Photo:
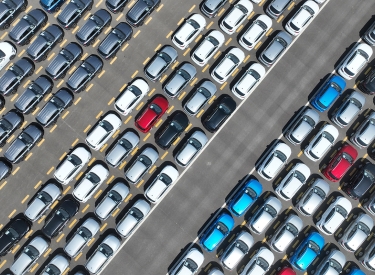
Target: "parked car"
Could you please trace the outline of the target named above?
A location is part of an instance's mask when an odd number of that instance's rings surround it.
[[[125,173],[125,176],[128,182],[132,183],[130,184],[135,184],[141,180],[142,178],[149,170],[155,163],[159,157],[158,153],[154,148],[150,147],[146,147],[138,156],[131,165]]]
[[[0,70],[4,68],[10,61],[10,60],[14,59],[15,56],[17,52],[17,50],[11,43],[4,41],[2,42],[0,42]],[[0,12],[1,10],[1,6],[10,3],[15,3],[12,1],[4,1],[0,3]],[[22,3],[23,1],[21,0],[20,2]],[[0,25],[1,27],[1,22]]]
[[[225,122],[232,114],[235,110],[237,106],[236,102],[228,95],[224,95],[216,104],[214,108],[212,110],[205,118],[202,122],[203,126],[210,132],[212,133],[217,131]]]
[[[126,20],[131,26],[135,27],[142,26],[145,20],[154,10],[158,8],[161,2],[161,0],[138,0],[130,9],[126,15]]]
[[[331,149],[335,142],[339,134],[337,129],[333,126],[327,123],[322,126],[317,134],[316,134],[305,148],[304,150],[304,154],[311,160],[315,162],[319,160]]]
[[[138,104],[148,92],[149,90],[149,86],[147,82],[141,78],[135,80],[122,91],[121,94],[116,100],[114,104],[114,108],[121,114],[124,115],[128,115]]]
[[[375,216],[375,193],[372,193],[370,197],[364,201],[364,203],[362,205],[364,209],[368,211],[371,215]]]
[[[86,22],[78,31],[76,35],[76,38],[80,44],[84,46],[88,46],[94,43],[97,37],[100,35],[104,28],[106,28],[111,24],[112,18],[112,17],[108,11],[104,9],[100,9],[90,16]]]
[[[126,185],[126,184],[122,182],[117,182],[111,189],[97,206],[95,210],[95,213],[97,217],[101,220],[105,220],[116,210],[129,194],[129,189]]]
[[[49,13],[59,12],[57,11],[59,11],[61,7],[65,2],[64,0],[54,0],[56,1],[50,0],[40,0],[39,2],[43,9]]]
[[[269,67],[276,63],[278,59],[285,51],[291,44],[292,40],[292,38],[289,34],[284,31],[280,31],[267,46],[260,54],[258,58],[260,62],[262,62],[265,66]]]
[[[41,191],[37,193],[37,194],[28,205],[28,206],[24,213],[25,217],[31,221],[32,222],[34,222],[40,218],[50,207],[55,201],[59,199],[62,193],[62,190],[54,183],[49,183],[44,187],[43,187]]]
[[[313,215],[318,208],[327,197],[329,192],[330,188],[329,184],[325,181],[322,179],[319,178],[315,179],[313,183],[303,195],[300,199],[297,199],[296,209],[303,215],[305,216],[309,216]]]
[[[72,199],[69,198],[62,201],[59,206],[51,216],[46,220],[45,224],[42,229],[42,233],[47,237],[51,239],[57,236],[63,229],[70,220],[70,219],[76,215],[79,209],[79,203]]]
[[[225,42],[225,38],[223,34],[219,31],[215,30],[212,30],[200,43],[192,54],[191,57],[194,62],[199,66],[203,66],[207,64],[207,63],[215,54],[224,43]]]
[[[169,67],[172,63],[176,62],[178,56],[177,52],[172,46],[166,45],[160,51],[156,53],[152,59],[147,65],[144,70],[144,72],[147,78],[154,82],[161,78],[161,76]]]
[[[201,12],[209,18],[211,18],[216,17],[219,10],[226,4],[228,0],[205,0],[202,4],[200,8]]]
[[[294,271],[292,267],[287,266],[283,266],[285,267],[280,268],[279,273],[276,274],[278,275],[297,275],[295,271]]]
[[[168,82],[164,85],[163,89],[165,93],[166,93],[168,97],[173,98],[177,97],[181,92],[189,83],[191,81],[195,78],[197,72],[195,67],[189,63],[185,62],[179,69],[176,70]]]
[[[27,14],[23,16],[20,20],[13,28],[9,33],[9,38],[17,44],[21,46],[28,45],[33,37],[40,29],[46,25],[48,18],[46,13],[40,9],[34,9]]]
[[[0,147],[4,146],[6,142],[6,141],[15,131],[21,127],[23,122],[24,122],[24,117],[16,111],[14,110],[9,110],[5,115],[4,114],[0,120]]]
[[[370,45],[373,46],[375,45],[375,20],[367,30],[363,36],[362,39]]]
[[[340,275],[343,270],[346,263],[346,258],[345,256],[340,250],[336,249],[332,249],[326,257],[322,259],[322,260],[319,264],[316,269],[317,274],[324,275]]]
[[[215,94],[217,90],[216,86],[211,81],[207,80],[205,80],[194,92],[185,103],[184,108],[188,115],[192,116],[197,114],[207,103]]]
[[[245,32],[240,37],[238,41],[241,46],[245,49],[249,51],[253,49],[259,42],[270,29],[272,25],[272,19],[266,15],[260,15],[253,22]]]
[[[365,97],[361,94],[359,92],[353,91],[340,106],[332,115],[332,121],[337,125],[342,128],[347,126],[358,114],[362,109],[365,103]]]
[[[134,204],[128,211],[121,220],[117,223],[116,230],[122,237],[126,238],[138,227],[140,222],[147,217],[148,214],[150,210],[150,206],[148,202],[146,200],[142,199],[138,199]]]
[[[200,32],[202,32],[206,25],[206,21],[202,15],[198,14],[193,14],[184,22],[178,30],[172,37],[172,41],[178,48],[182,50],[186,49],[193,40],[198,36]]]
[[[253,10],[253,4],[249,1],[251,0],[239,0],[226,15],[221,21],[220,24],[220,28],[226,33],[230,35],[234,33],[238,28],[247,18]]]
[[[343,77],[348,80],[349,80],[355,77],[358,72],[369,62],[371,56],[372,56],[373,52],[372,47],[367,44],[363,43],[359,43],[348,53],[338,69],[338,73]]]
[[[17,110],[18,111],[24,114],[28,114],[36,109],[36,105],[49,93],[52,91],[54,85],[52,80],[48,76],[42,75],[30,83],[24,92],[23,92],[14,105]]]
[[[375,266],[374,262],[375,258],[375,239],[372,239],[371,241],[364,249],[363,255],[358,258],[359,262],[368,270],[370,271],[374,271],[375,270]]]
[[[350,139],[350,141],[358,147],[361,148],[365,148],[367,147],[374,141],[375,137],[375,112],[371,110],[370,114],[367,115],[365,119],[361,124],[355,131]]]
[[[16,19],[21,12],[25,11],[28,4],[27,0],[14,0],[10,1],[2,1],[0,4],[1,15],[0,16],[0,29],[4,30],[9,28],[11,23]]]
[[[369,162],[365,164],[360,166],[351,177],[349,181],[345,183],[342,189],[348,196],[355,200],[360,199],[364,196],[367,192],[375,183],[375,165]]]
[[[263,188],[261,184],[258,180],[253,179],[249,179],[243,187],[234,194],[233,198],[229,201],[228,206],[229,211],[234,215],[238,217],[240,217],[245,214],[248,209],[254,204],[260,196],[263,190]]]
[[[35,69],[35,66],[31,60],[27,58],[23,57],[10,66],[8,70],[1,76],[0,81],[0,93],[5,96],[16,93],[17,89],[20,85],[25,79],[33,74]]]
[[[133,30],[127,23],[121,22],[120,23],[116,25],[106,37],[100,44],[98,48],[98,52],[101,57],[105,59],[109,59],[114,57],[125,42],[130,40],[133,33]],[[143,3],[143,0],[139,0],[142,1]],[[146,0],[149,1],[151,0]]]
[[[264,275],[271,267],[274,261],[274,255],[269,249],[264,246],[261,246],[257,251],[251,258],[242,271],[239,275]]]
[[[67,72],[74,64],[76,62],[81,59],[83,52],[82,48],[76,42],[70,42],[66,47],[61,50],[46,68],[46,73],[54,80],[61,79],[65,77]],[[71,1],[77,1],[73,0]]]
[[[175,160],[177,164],[183,167],[186,167],[191,162],[207,143],[208,139],[204,132],[203,132],[199,130],[195,130],[190,137],[177,153],[175,157]]]
[[[8,161],[4,160],[0,160],[0,180],[2,180],[6,178],[11,174],[12,170],[12,166]]]
[[[177,179],[179,177],[179,173],[177,169],[170,165],[166,165],[161,171],[154,179],[145,192],[145,197],[152,203],[157,203],[161,198],[164,194]]]
[[[128,1],[129,0],[106,0],[105,4],[108,10],[112,11],[110,12],[117,14],[115,13],[122,12],[124,10],[125,6]]]
[[[113,147],[108,153],[105,160],[107,164],[114,168],[118,167],[125,159],[129,154],[138,144],[140,140],[139,136],[133,132],[131,131],[127,131],[117,142]]]
[[[190,249],[186,254],[175,266],[170,273],[172,275],[179,275],[181,274],[192,275],[196,274],[202,264],[204,260],[204,255],[198,249],[194,248],[190,248]]]
[[[363,92],[370,95],[374,95],[375,93],[375,69],[373,69],[368,73],[366,74],[364,79],[360,80],[358,84],[358,88]]]
[[[170,120],[163,124],[161,128],[155,137],[155,141],[158,146],[165,150],[169,149],[169,148],[172,144],[183,132],[189,124],[189,120],[187,116],[182,112],[175,112]]]
[[[106,115],[105,115],[89,133],[86,139],[86,144],[94,150],[96,151],[100,149],[119,128],[121,126],[122,122],[120,118],[117,115],[110,113]]]
[[[59,274],[64,274],[68,269],[70,262],[70,261],[64,254],[60,253],[53,257],[51,261],[45,266],[43,270],[40,274],[43,275],[49,275],[54,274],[52,275]]]
[[[279,18],[290,4],[296,0],[272,0],[266,9],[266,14],[272,18],[272,19],[276,19]]]
[[[11,251],[16,244],[24,237],[26,233],[30,231],[31,227],[30,223],[24,218],[21,217],[13,220],[8,223],[0,233],[0,256],[4,256]]]
[[[230,76],[242,63],[245,57],[244,53],[241,49],[234,47],[227,53],[215,67],[212,71],[211,73],[211,77],[216,81],[221,84],[223,84]]]
[[[287,130],[285,134],[286,139],[292,143],[293,145],[297,145],[302,143],[303,141],[311,132],[319,122],[320,118],[318,112],[310,108],[306,108],[301,110],[296,116]]]
[[[151,129],[167,110],[169,106],[168,100],[164,97],[160,95],[155,96],[153,99],[144,110],[137,118],[135,122],[135,125],[141,132],[146,133],[150,131]]]
[[[338,196],[332,203],[317,220],[318,220],[316,226],[323,232],[327,235],[331,235],[335,233],[335,231],[339,228],[343,221],[347,218],[349,213],[352,209],[352,205],[350,201],[346,198],[342,196]]]
[[[212,267],[208,272],[208,274],[206,275],[224,275],[224,274],[220,269],[216,267]]]
[[[42,128],[36,124],[31,123],[27,126],[10,145],[4,154],[4,157],[13,164],[18,163],[24,159],[29,151],[34,147],[36,143],[40,141],[43,137],[44,132]]]
[[[346,144],[340,148],[331,159],[328,164],[323,170],[322,173],[325,177],[331,181],[335,182],[339,181],[350,168],[353,164],[358,155],[358,153],[356,149],[350,145]]]
[[[70,1],[67,5],[58,16],[57,18],[57,22],[66,29],[68,29],[75,28],[80,19],[81,19],[86,12],[91,10],[93,5],[93,0],[70,0]]]
[[[290,34],[296,36],[303,32],[312,21],[317,15],[319,12],[319,5],[315,2],[311,0],[309,0],[303,3],[303,4],[295,14],[291,17],[287,23],[286,22],[285,28]]]
[[[241,99],[243,99],[251,94],[254,90],[256,85],[262,80],[265,75],[265,68],[261,65],[258,63],[253,63],[249,68],[241,77],[232,88],[231,90],[235,96]]]

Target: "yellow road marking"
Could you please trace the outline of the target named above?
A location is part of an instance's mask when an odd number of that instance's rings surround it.
[[[25,11],[25,13],[28,13],[32,8],[31,4]]]
[[[254,47],[256,51],[258,48],[259,48],[262,43],[260,40],[255,47]]]
[[[13,26],[17,25],[17,24],[20,20],[20,18],[19,18],[11,25]]]
[[[114,102],[115,98],[116,97],[112,97],[112,99],[108,102],[108,106],[112,104]]]
[[[21,127],[21,128],[25,128],[24,127],[27,123],[27,121],[24,121]]]
[[[45,139],[44,138],[36,145],[39,147],[44,143]]]
[[[287,9],[289,10],[292,9],[292,8],[295,4],[294,0],[289,6]]]
[[[136,187],[137,188],[139,188],[144,182],[143,178],[138,184]]]
[[[20,167],[18,166],[12,173],[12,175],[14,175],[19,171]]]
[[[112,217],[115,217],[118,213],[120,210],[118,207],[112,214]]]
[[[133,1],[128,5],[128,8],[130,8],[134,5],[136,1],[135,0],[131,0]]]
[[[188,132],[189,130],[192,126],[192,125],[190,122],[189,124],[185,130],[185,132]]]
[[[152,17],[150,17],[146,20],[145,25],[147,25],[152,19]]]
[[[214,59],[215,59],[222,53],[219,51],[215,54]]]
[[[102,76],[105,72],[105,70],[102,70],[100,74],[99,73],[98,78],[101,78]]]
[[[138,74],[138,70],[136,70],[131,77],[132,79]]]
[[[176,65],[177,67],[179,63],[177,60],[172,67],[172,69],[175,69]]]
[[[145,141],[150,137],[151,133],[149,133],[144,137],[143,141]]]
[[[208,69],[210,65],[208,64],[203,68],[202,72],[204,72]]]
[[[57,125],[56,123],[50,130],[50,134],[51,133],[56,129]]]
[[[12,249],[11,253],[14,254],[20,247],[20,245],[18,244]]]
[[[152,174],[156,168],[156,165],[155,165],[150,169],[149,174]]]
[[[15,209],[10,213],[11,214],[7,217],[10,218],[15,214],[17,210]]]
[[[70,223],[69,228],[71,228],[76,224],[77,220],[78,219],[75,219]]]
[[[83,174],[82,170],[76,177],[75,179],[78,180]],[[69,188],[70,190],[69,185],[67,189],[69,190]]]
[[[60,47],[63,47],[67,41],[67,39],[64,39],[64,41],[60,43]]]
[[[93,45],[92,47],[96,47],[99,42],[100,42],[100,39],[97,39]]]
[[[116,130],[116,131],[112,136],[112,138],[116,138],[119,133],[120,133],[120,129]]]
[[[227,46],[232,40],[231,36],[226,42],[225,45]]]
[[[164,4],[161,4],[157,10],[156,11],[158,12],[163,8]]]
[[[88,55],[88,53],[86,52],[81,59],[82,60],[84,60]]]
[[[140,103],[136,108],[136,110],[139,110],[144,104],[143,100],[141,103],[140,101]]]
[[[250,57],[250,55],[247,55],[243,62],[244,63],[248,62],[247,61]]]
[[[15,135],[13,134],[9,139],[8,137],[7,143],[9,143],[14,139]]]
[[[238,67],[232,74],[232,77],[234,77],[237,73],[239,71]]]
[[[0,38],[1,39],[3,39],[8,33],[9,32],[5,32]]]
[[[206,29],[208,29],[212,26],[214,22],[212,20],[206,27]]]
[[[184,18],[181,18],[177,24],[179,26],[184,20]]]
[[[127,87],[127,83],[125,83],[120,89],[119,91],[121,92],[123,90]]]
[[[145,61],[143,62],[143,66],[144,65],[149,62],[150,58],[151,57],[147,57]]]
[[[41,179],[39,182],[38,180],[38,182],[34,187],[34,189],[37,189],[42,183]]]
[[[72,74],[73,72],[76,68],[76,66],[73,66],[68,72],[68,74]]]
[[[87,204],[81,212],[84,213],[85,213],[88,208],[89,208],[89,203],[88,206]]]
[[[126,161],[125,161],[122,163],[121,164],[119,167],[120,170],[124,168],[123,167],[126,165]]]
[[[148,95],[149,96],[150,96],[154,93],[156,89],[154,88],[153,88]]]
[[[156,128],[161,124],[163,120],[161,119],[155,124],[155,128]]]
[[[171,105],[167,111],[168,115],[174,108],[174,105],[172,105],[172,107]]]
[[[194,78],[190,85],[191,86],[195,86],[193,85],[197,82],[198,78],[196,78],[198,77]]]
[[[300,151],[298,155],[299,158],[303,153],[303,151]]]
[[[196,44],[202,37],[202,34],[200,34],[195,40]]]
[[[7,183],[7,181],[5,181],[1,184],[0,189],[1,190]]]
[[[40,224],[46,217],[44,214],[38,221],[38,224]],[[53,209],[52,206],[51,209]],[[57,204],[57,201],[56,202]]]
[[[98,198],[99,196],[103,191],[101,189],[99,190],[98,191],[95,195],[94,197],[96,200],[97,196]]]
[[[88,125],[84,130],[83,132],[86,133],[89,129],[91,126],[92,125]]]
[[[134,34],[133,38],[135,38],[140,34],[141,30],[139,30]]]
[[[63,195],[67,194],[68,192],[71,188],[71,186],[67,186],[67,188],[63,191]]]
[[[366,75],[370,72],[371,68],[370,66],[366,71],[365,74]]]
[[[171,31],[167,34],[166,38],[168,38],[172,35],[173,31]]]
[[[178,98],[178,100],[180,100],[185,96],[186,92],[184,90]]]
[[[189,10],[188,13],[189,11],[189,13],[193,11],[193,10],[196,6],[197,5],[193,5]]]
[[[77,26],[73,29],[72,33],[74,34],[78,31],[79,27],[80,26]]]
[[[25,202],[29,197],[29,195],[24,196],[26,197],[21,201],[21,204],[24,204]]]
[[[129,116],[125,122],[123,123],[126,124],[130,121],[130,120],[132,117],[133,116]]]
[[[44,30],[51,24],[47,22],[47,24],[41,29]],[[36,38],[35,36],[34,39]]]
[[[17,92],[11,99],[11,102],[13,102],[18,96]]]
[[[99,6],[102,2],[104,0],[99,0],[97,4],[95,6],[96,8],[99,7]]]
[[[96,115],[96,119],[100,119],[99,118],[103,113],[103,111],[101,111]]]
[[[116,19],[116,21],[119,21],[122,17],[124,14],[122,12]]]
[[[33,153],[31,152],[26,156],[25,161],[26,161],[31,157]]]
[[[107,224],[106,222],[105,225],[104,223],[100,229],[100,233],[101,232],[106,228]]]
[[[72,144],[71,146],[74,146],[78,143],[79,139],[77,137],[76,139]]]
[[[106,34],[112,29],[110,25],[105,31],[104,33]]]
[[[282,15],[277,19],[277,23],[281,23],[280,22],[284,17],[284,15]]]
[[[168,155],[168,151],[167,151],[162,155],[161,160],[162,160]],[[176,138],[176,140],[177,140],[177,139]],[[150,172],[151,172],[151,171],[150,170]]]
[[[242,29],[242,28],[245,26],[241,25],[237,28],[236,32],[239,33]]]
[[[88,166],[92,166],[90,165],[96,160],[95,156],[94,158],[92,158],[88,164]]]
[[[61,234],[57,240],[56,241],[57,243],[60,242],[65,235],[66,234],[62,233]]]
[[[132,196],[132,194],[130,194],[125,198],[124,202],[127,202]]]
[[[164,81],[167,77],[167,75],[165,75],[160,79],[160,83],[163,83]]]
[[[226,8],[223,8],[219,11],[218,16],[220,16],[224,13],[225,9]]]
[[[108,145],[107,143],[105,144],[104,144],[100,150],[100,152],[103,152]]]
[[[221,86],[220,90],[223,90],[224,88],[227,84],[227,82],[226,82]]]
[[[183,56],[185,56],[190,52],[190,48],[188,48],[183,54]]]
[[[253,16],[255,13],[253,10],[248,17],[247,19],[250,20]]]
[[[20,57],[24,54],[26,50],[24,48],[18,55],[18,57]]]
[[[40,66],[35,73],[36,74],[38,74],[43,68],[43,66]]]
[[[267,31],[266,36],[270,36],[269,35],[272,31],[274,29],[271,28]]]
[[[35,264],[30,271],[32,274],[34,272],[39,265],[40,264],[36,263]]]
[[[198,118],[203,114],[204,110],[205,109],[201,109],[197,115],[195,116]]]
[[[63,84],[64,80],[62,79],[58,84],[56,87],[58,88]]]
[[[46,252],[44,253],[43,257],[47,257],[52,250],[51,248],[48,248]]]
[[[29,237],[33,232],[33,230],[31,230],[25,235],[25,239],[28,239]]]
[[[160,48],[162,45],[163,44],[159,44],[155,49],[154,51],[157,52]]]
[[[129,45],[129,43],[125,44],[125,45],[122,49],[123,52]]]
[[[23,88],[26,88],[31,81],[32,80],[27,80],[27,81],[23,86]]]
[[[89,13],[84,17],[84,21],[85,21],[90,17],[91,13]]]
[[[66,119],[65,118],[69,113],[68,109],[64,114],[63,113],[62,119]]]
[[[87,244],[88,247],[94,242],[95,238],[92,238]]]
[[[83,253],[82,252],[78,254],[74,260],[77,261],[78,261],[78,260],[82,255]]]
[[[139,148],[137,146],[131,153],[132,156],[135,155]]]
[[[107,184],[107,185],[111,183],[115,177],[113,174],[108,180],[106,184]]]
[[[215,95],[207,102],[210,104],[213,102],[216,97]]]
[[[55,53],[53,51],[50,56],[49,56],[47,60],[49,61],[54,57]]]

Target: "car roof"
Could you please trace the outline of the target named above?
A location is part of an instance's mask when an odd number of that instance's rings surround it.
[[[140,210],[143,214],[145,216],[149,213],[150,209],[150,205],[146,200],[142,199],[139,199],[134,203],[133,207],[134,207]]]

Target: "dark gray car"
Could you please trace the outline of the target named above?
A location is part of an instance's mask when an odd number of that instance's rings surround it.
[[[94,78],[96,74],[100,72],[102,70],[103,64],[102,60],[96,55],[90,55],[89,57],[85,59],[82,63],[74,72],[70,77],[67,82],[67,85],[73,92],[78,93],[84,89],[88,83],[90,81]]]
[[[0,120],[0,147],[1,147],[5,145],[7,139],[14,133],[16,129],[20,128],[24,120],[23,115],[14,110],[11,110],[5,114]]]
[[[52,80],[48,77],[44,75],[41,75],[27,87],[23,94],[19,97],[14,105],[17,110],[22,113],[28,114],[35,109],[37,104],[43,99],[45,95],[51,92],[54,85]]]
[[[266,12],[271,18],[275,19],[279,17],[285,10],[290,4],[292,2],[296,0],[273,0],[267,7]]]
[[[189,63],[185,62],[178,70],[177,69],[171,79],[166,84],[163,89],[169,97],[174,98],[179,95],[179,94],[187,85],[187,84],[195,78],[197,72],[195,67]]]
[[[134,27],[142,26],[147,16],[149,16],[152,12],[155,9],[159,6],[161,1],[159,0],[138,0],[128,12],[126,16],[126,19],[128,23]]]
[[[32,44],[27,48],[27,53],[35,62],[44,61],[47,57],[48,53],[59,43],[63,40],[64,36],[64,32],[61,27],[55,24],[52,24],[39,34]]]
[[[36,117],[36,121],[44,127],[48,127],[56,123],[61,113],[73,103],[74,96],[73,96],[72,92],[65,88],[63,88],[58,91],[55,94],[44,106]]]
[[[13,29],[10,31],[9,36],[14,42],[21,46],[29,44],[32,38],[42,27],[46,25],[48,18],[45,12],[40,9],[34,9],[27,14],[23,16]]]
[[[274,64],[281,55],[290,45],[292,41],[292,37],[287,33],[284,31],[280,31],[268,45],[259,56],[259,61],[261,61],[265,66],[269,67]]]
[[[57,22],[66,29],[68,29],[75,28],[77,24],[80,19],[86,12],[92,10],[93,0],[71,0],[61,13],[59,14],[57,18]]]
[[[53,78],[53,80],[64,78],[68,70],[75,62],[81,58],[83,51],[81,47],[77,43],[73,42],[70,42],[66,47],[62,49],[59,53],[51,62],[46,69],[46,73]]]
[[[220,8],[224,6],[228,0],[206,0],[202,3],[201,8],[201,12],[209,18],[217,17],[216,16]]]
[[[132,28],[126,23],[122,22],[119,23],[119,24],[115,26],[112,30],[101,43],[98,48],[98,52],[100,56],[106,59],[108,59],[115,56],[118,51],[122,46],[125,42],[130,40],[133,32]]]
[[[0,79],[0,93],[6,96],[16,92],[18,87],[22,82],[25,78],[32,75],[35,69],[34,63],[29,59],[25,57],[23,57],[14,63],[3,75]]]
[[[0,160],[0,180],[2,180],[8,177],[11,173],[12,169],[12,165],[8,162],[5,160]]]
[[[166,45],[157,53],[146,67],[144,71],[145,74],[147,78],[154,82],[158,80],[164,72],[168,69],[171,64],[175,62],[178,56],[177,52],[172,46]]]
[[[26,0],[2,0],[0,3],[0,29],[8,29],[10,25],[18,16],[21,12],[25,11],[26,7],[28,4]]]
[[[109,26],[111,22],[112,18],[109,12],[104,9],[101,9],[97,11],[92,15],[91,15],[84,25],[81,27],[76,35],[77,40],[84,46],[87,46],[93,44],[104,28]]]
[[[32,123],[27,126],[13,142],[5,152],[4,157],[9,161],[14,164],[19,162],[25,158],[27,153],[34,147],[37,142],[43,138],[44,132],[42,128],[35,123]]]
[[[116,14],[116,13],[121,12],[122,12],[125,6],[128,1],[129,0],[106,0],[105,4],[108,9],[112,12]]]
[[[229,117],[234,111],[236,108],[236,102],[228,95],[224,95],[216,105],[209,115],[204,119],[203,124],[206,129],[210,132],[212,133],[217,131],[221,126]]]

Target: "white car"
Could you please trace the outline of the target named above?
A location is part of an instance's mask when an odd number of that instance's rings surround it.
[[[272,180],[286,164],[291,154],[291,150],[289,146],[282,142],[278,142],[275,146],[271,147],[270,150],[262,161],[257,167],[257,171],[259,175],[268,181]]]
[[[371,110],[371,112],[356,130],[352,137],[351,136],[350,141],[358,147],[360,148],[364,148],[368,147],[374,140],[375,138],[375,112]]]
[[[89,199],[91,198],[94,193],[106,179],[107,178],[109,174],[109,170],[102,165],[100,164],[96,164],[95,166],[91,168],[89,172],[86,173],[84,177],[78,184],[74,189],[72,194],[77,201],[81,202],[85,202]]]
[[[253,63],[249,68],[241,77],[232,88],[232,91],[235,96],[241,99],[243,99],[252,93],[255,87],[263,78],[265,74],[265,68],[261,65],[258,63]]]
[[[128,115],[138,104],[149,91],[149,86],[147,82],[141,78],[135,80],[123,90],[121,95],[117,98],[114,104],[114,108],[121,114],[124,115]]]
[[[261,207],[259,208],[251,218],[248,223],[248,226],[252,232],[259,235],[260,234],[276,219],[281,210],[282,206],[280,200],[275,197],[271,195],[272,196],[268,197]]]
[[[253,4],[248,0],[239,0],[233,7],[229,13],[225,16],[223,20],[221,20],[220,27],[224,32],[230,35],[234,33],[243,22],[250,14],[253,10]]]
[[[272,25],[272,20],[269,16],[265,15],[261,15],[255,19],[251,25],[246,31],[239,39],[239,44],[245,49],[249,51],[253,49],[267,32],[268,32]]]
[[[68,154],[62,163],[60,163],[54,173],[54,178],[60,183],[64,185],[68,184],[81,170],[89,161],[92,155],[87,149],[82,146],[78,146],[77,148],[73,150],[70,154]]]
[[[223,44],[225,40],[224,36],[220,31],[216,30],[212,30],[202,41],[196,49],[191,56],[192,60],[199,66],[203,66],[207,64],[207,63]]]
[[[179,176],[179,171],[178,173],[177,169],[170,165],[166,165],[162,170],[155,178],[148,188],[146,189],[145,193],[145,197],[152,203],[156,203],[163,195],[168,188],[176,181]]]
[[[56,254],[58,255],[54,256],[52,260],[48,263],[40,274],[41,275],[51,275],[51,274],[55,275],[64,274],[67,269],[69,266],[69,262],[70,262],[64,254]]]
[[[234,240],[226,247],[223,253],[220,258],[223,267],[229,270],[233,270],[237,265],[245,256],[249,251],[253,245],[254,244],[254,240],[251,234],[244,230],[239,233],[238,234]]]
[[[207,275],[224,275],[224,274],[219,268],[215,267],[211,268],[208,272]]]
[[[325,0],[314,0],[316,3],[321,4],[325,2]]]
[[[10,43],[8,42],[0,42],[0,70],[4,68],[15,56],[17,52],[16,48]]]
[[[116,143],[108,153],[105,159],[107,164],[114,168],[115,168],[122,164],[123,162],[139,143],[140,139],[138,135],[132,131],[128,131],[120,137]]]
[[[283,253],[295,239],[301,231],[303,227],[303,221],[297,215],[291,214],[287,218],[277,229],[269,238],[269,243],[271,248],[278,253]]]
[[[349,213],[352,209],[352,205],[350,201],[344,197],[338,196],[334,201],[325,211],[319,219],[316,225],[322,232],[328,235],[332,235],[338,228],[347,217]]]
[[[325,199],[327,198],[330,188],[329,184],[325,181],[323,179],[317,178],[311,186],[304,194],[301,199],[297,199],[296,209],[303,215],[305,216],[309,216],[313,215],[318,208]]]
[[[345,256],[340,250],[336,249],[332,249],[328,255],[324,258],[323,258],[319,264],[316,269],[315,274],[324,275],[336,275],[343,274],[340,272],[342,272],[346,263],[346,258]]]
[[[294,145],[298,145],[302,143],[302,142],[309,134],[315,127],[319,122],[320,117],[318,112],[312,109],[308,108],[302,108],[300,112],[297,114],[288,127],[284,134],[285,138]]]
[[[95,210],[95,213],[98,218],[102,220],[106,220],[119,206],[125,199],[128,195],[129,193],[129,189],[124,183],[118,182],[112,188],[106,195],[103,199],[97,206]]]
[[[212,71],[211,75],[214,80],[221,84],[225,82],[234,71],[243,61],[245,57],[245,55],[243,51],[238,48],[234,47],[223,57],[218,65]]]
[[[126,172],[125,173],[126,180],[132,184],[135,184],[141,180],[143,176],[147,173],[156,162],[158,160],[159,156],[158,152],[152,147],[147,146],[149,147],[144,148],[144,149],[133,162]]]
[[[264,275],[270,268],[274,261],[274,254],[269,249],[265,247],[261,247],[258,251],[250,260],[239,275]]]
[[[331,120],[338,126],[342,128],[343,128],[349,125],[353,119],[355,119],[364,106],[366,98],[363,94],[356,91],[354,91],[345,99],[337,110],[333,112]]]
[[[329,124],[324,124],[319,131],[309,143],[307,147],[304,150],[304,154],[311,160],[315,162],[319,160],[330,150],[337,138],[339,134],[338,130],[333,126]]]
[[[361,257],[358,259],[361,264],[367,269],[370,271],[375,271],[375,238],[373,238],[371,242],[367,245]]]
[[[28,206],[24,213],[24,214],[29,220],[33,222],[39,219],[49,208],[61,195],[61,190],[58,186],[53,183],[49,183],[37,194]]]
[[[372,48],[368,44],[362,43],[360,43],[354,47],[348,54],[345,58],[338,70],[338,73],[343,77],[348,80],[349,80],[356,76],[357,73],[368,63],[371,56],[372,56],[373,52]]]
[[[173,34],[172,40],[175,45],[182,50],[186,49],[189,45],[199,34],[205,27],[206,25],[206,21],[204,17],[202,15],[198,14],[194,14],[189,17],[174,35]]]
[[[109,234],[97,248],[91,256],[86,263],[85,267],[90,273],[95,274],[99,273],[108,261],[112,258],[114,254],[119,248],[121,243],[120,241],[115,235]]]
[[[311,0],[307,0],[300,8],[285,25],[285,29],[292,35],[296,36],[303,32],[312,21],[314,18],[319,12],[319,5],[313,1]]]
[[[121,125],[121,119],[114,114],[110,113],[111,114],[108,114],[96,125],[94,129],[92,129],[86,139],[86,142],[89,147],[96,151],[100,149],[105,143],[114,133]]]
[[[196,274],[199,269],[201,266],[204,260],[204,255],[199,250],[195,248],[191,248],[186,254],[176,265],[170,273],[170,275],[191,275]]]
[[[293,197],[300,188],[304,185],[311,174],[310,168],[306,165],[302,163],[298,163],[294,165],[294,166],[282,180],[275,190],[278,195],[283,199],[287,201],[293,198]]]

